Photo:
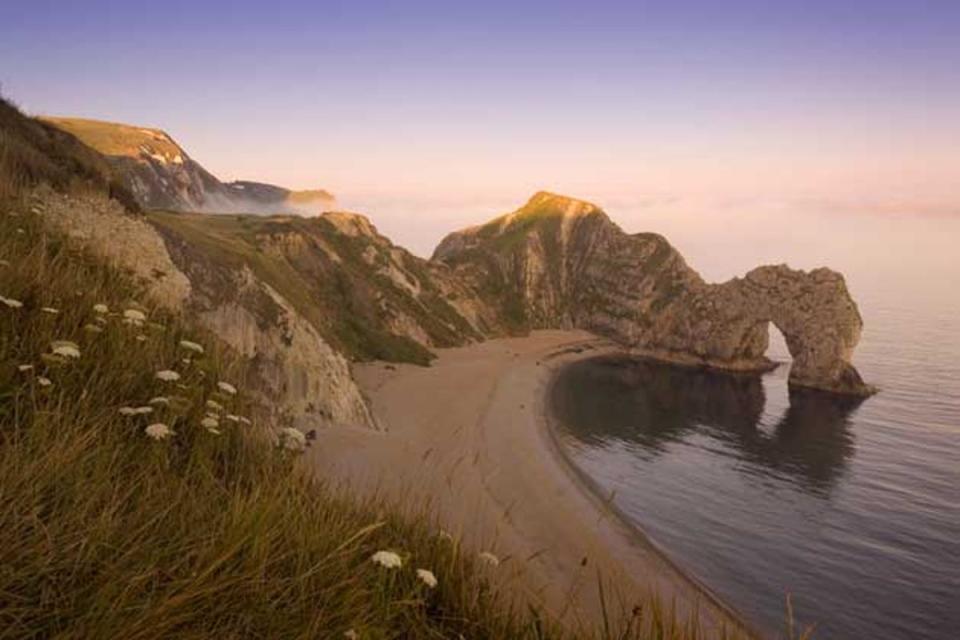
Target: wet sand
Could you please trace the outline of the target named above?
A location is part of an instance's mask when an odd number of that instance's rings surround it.
[[[644,604],[653,592],[675,606],[680,617],[698,616],[704,629],[737,626],[736,617],[627,524],[594,492],[566,461],[548,426],[547,393],[553,371],[570,360],[617,351],[613,345],[588,333],[576,331],[540,331],[528,337],[493,340],[461,348],[438,350],[438,359],[429,367],[372,363],[356,366],[354,372],[385,431],[377,432],[362,427],[340,426],[321,431],[306,460],[320,477],[358,492],[379,492],[406,505],[428,506],[443,527],[473,551],[490,550],[503,561],[491,571],[525,602],[539,606],[565,624],[597,627],[603,616],[597,577],[603,577],[607,611],[613,614]]]

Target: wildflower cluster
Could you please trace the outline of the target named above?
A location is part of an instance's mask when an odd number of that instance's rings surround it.
[[[402,568],[404,564],[403,558],[397,552],[389,550],[380,550],[373,554],[370,559],[373,563],[385,569],[393,570]],[[438,581],[434,573],[428,569],[418,568],[415,573],[418,580],[431,589],[438,585]]]

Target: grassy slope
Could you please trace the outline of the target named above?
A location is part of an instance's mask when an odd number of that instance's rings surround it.
[[[306,219],[292,216],[268,217],[249,215],[216,215],[151,212],[148,217],[157,225],[181,238],[218,264],[232,268],[248,266],[262,279],[278,291],[336,347],[356,360],[384,360],[427,364],[433,357],[429,350],[407,337],[392,334],[379,310],[381,300],[418,318],[436,343],[444,347],[458,344],[474,331],[433,291],[427,290],[418,301],[397,287],[385,276],[377,274],[362,258],[363,251],[372,244],[368,239],[348,237],[322,218]],[[327,257],[322,249],[315,247],[299,259],[263,250],[263,240],[268,234],[299,234],[308,243],[323,243],[340,257],[339,263]],[[420,272],[420,280],[429,288],[429,277]]]
[[[243,379],[243,367],[216,349],[216,342],[153,310],[148,314],[158,324],[138,330],[111,316],[101,333],[87,333],[82,327],[95,322],[94,303],[121,310],[143,299],[133,284],[41,229],[39,221],[26,214],[0,217],[0,295],[24,302],[21,309],[0,305],[0,564],[0,637],[160,637],[174,633],[181,637],[304,637],[356,628],[373,637],[511,637],[525,633],[521,622],[500,614],[482,579],[451,545],[426,528],[383,513],[383,505],[357,504],[310,485],[293,467],[291,455],[265,445],[246,427],[221,420],[223,434],[215,437],[199,425],[208,398],[226,405],[226,411],[253,416],[257,410],[241,399],[218,395],[215,383],[223,377],[235,383]],[[121,405],[141,406],[155,395],[182,396],[178,410],[159,408],[154,415],[134,418],[118,415]],[[75,340],[82,357],[64,364],[44,361],[52,340]],[[370,554],[381,548],[401,550],[409,564],[394,573],[369,563]],[[208,354],[186,366],[178,343],[185,338],[205,343]],[[152,421],[163,421],[177,432],[170,441],[153,442],[142,431]],[[437,574],[441,586],[432,591],[415,579],[414,567],[427,567]],[[154,371],[167,368],[180,370],[186,389],[154,379]],[[33,364],[34,371],[18,372],[19,364]],[[41,387],[39,376],[50,378],[53,386]],[[45,306],[58,308],[56,316],[40,310]]]
[[[113,173],[105,159],[71,135],[43,122],[25,117],[15,107],[0,96],[0,201],[14,199],[23,191],[44,182],[58,189],[81,190],[105,194],[118,200],[131,210],[138,209],[133,197]]]
[[[182,153],[181,149],[175,144],[161,130],[137,127],[116,123],[78,118],[45,117],[42,120],[75,136],[85,144],[105,155],[117,156],[140,157],[141,145],[146,145],[171,157]]]

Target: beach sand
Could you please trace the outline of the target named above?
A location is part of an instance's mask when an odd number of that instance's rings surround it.
[[[325,428],[307,453],[306,461],[321,478],[356,492],[378,492],[402,504],[428,507],[442,526],[472,551],[490,550],[503,561],[492,573],[525,603],[534,604],[572,628],[582,624],[596,629],[603,615],[597,577],[603,578],[607,612],[614,615],[645,603],[652,592],[674,605],[680,617],[698,616],[705,631],[737,625],[734,614],[710,596],[620,518],[575,474],[561,454],[548,426],[547,390],[553,371],[567,361],[617,350],[613,345],[588,333],[576,331],[539,331],[527,337],[498,339],[461,348],[437,350],[439,358],[429,367],[372,363],[355,366],[355,374],[385,431],[347,426]]]

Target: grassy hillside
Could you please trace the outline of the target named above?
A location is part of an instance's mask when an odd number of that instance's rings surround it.
[[[431,528],[390,515],[381,505],[356,503],[312,485],[294,467],[294,454],[264,441],[271,429],[257,423],[257,409],[244,398],[242,365],[218,349],[215,339],[151,308],[133,283],[44,231],[32,214],[0,215],[0,453],[0,624],[0,637],[340,637],[351,628],[365,637],[526,637],[534,626],[500,610],[480,572]],[[404,568],[389,571],[369,561],[381,549],[397,550],[405,560]],[[157,442],[144,432],[153,422],[166,424],[175,434]],[[124,310],[142,311],[148,320],[138,327],[124,322]],[[417,579],[416,568],[431,569],[439,583],[434,589]],[[181,375],[175,383],[158,380],[155,372],[170,369]],[[151,408],[148,415],[121,416],[123,406]],[[200,424],[209,412],[216,416],[218,435]],[[242,388],[236,397],[218,389],[220,380]],[[182,339],[203,345],[203,355],[181,346]],[[98,303],[110,307],[110,314],[96,313]],[[251,426],[232,419],[231,415],[254,421]]]
[[[73,135],[90,147],[105,155],[139,157],[143,146],[147,145],[159,153],[172,158],[184,153],[162,130],[139,127],[116,123],[79,118],[45,117],[41,120]]]
[[[70,134],[43,122],[23,116],[15,106],[0,96],[0,202],[18,198],[25,191],[44,183],[61,190],[82,190],[105,194],[118,200],[131,210],[139,209],[132,194],[126,189],[103,157]]]
[[[265,282],[278,291],[339,350],[356,360],[376,359],[427,364],[434,356],[418,341],[395,330],[391,320],[398,317],[412,318],[435,346],[453,346],[479,336],[445,300],[433,283],[425,262],[403,252],[400,261],[405,274],[416,279],[422,289],[416,296],[388,276],[388,268],[399,261],[392,254],[394,247],[381,237],[362,234],[350,235],[341,231],[325,217],[303,218],[292,216],[215,215],[151,212],[148,218],[184,251],[192,252],[191,260],[208,260],[212,266],[240,269],[247,265]]]

